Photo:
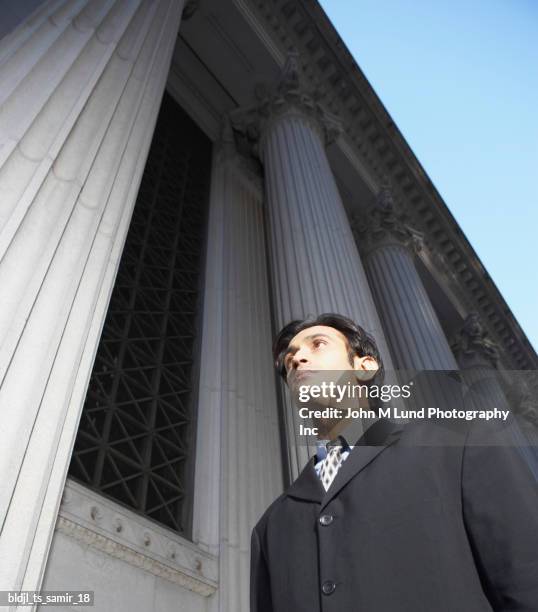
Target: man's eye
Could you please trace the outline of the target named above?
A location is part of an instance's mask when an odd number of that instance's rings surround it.
[[[326,342],[320,339],[314,341],[314,345],[317,349],[320,345],[325,344],[326,344]]]

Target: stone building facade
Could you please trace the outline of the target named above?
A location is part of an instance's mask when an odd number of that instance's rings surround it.
[[[299,472],[312,450],[297,443],[295,415],[274,374],[270,349],[274,331],[293,318],[329,311],[350,315],[377,338],[387,368],[431,369],[534,370],[538,363],[534,350],[440,196],[316,0],[49,0],[18,3],[0,46],[0,429],[2,433],[0,515],[0,589],[94,590],[96,610],[248,611],[250,530],[264,509]],[[493,394],[504,391],[492,375]]]

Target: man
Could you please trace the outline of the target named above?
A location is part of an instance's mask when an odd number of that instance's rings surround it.
[[[381,418],[351,447],[345,437],[345,427],[338,418],[318,419],[319,437],[334,441],[311,458],[295,482],[268,508],[251,533],[251,612],[445,612],[538,611],[538,494],[535,481],[514,446],[505,442],[503,428],[465,423],[461,428],[438,426],[424,421],[398,425]],[[357,374],[375,374],[378,382],[382,375],[382,361],[374,340],[352,321],[339,315],[326,314],[311,320],[290,322],[277,336],[274,346],[275,365],[295,396],[298,384],[306,384],[321,372],[348,371]]]

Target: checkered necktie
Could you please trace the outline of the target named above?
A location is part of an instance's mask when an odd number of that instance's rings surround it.
[[[343,441],[340,437],[335,440],[328,443],[327,445],[327,455],[323,461],[320,470],[320,479],[326,491],[327,491],[334,479],[338,470],[341,466],[343,462],[342,455],[343,445]]]

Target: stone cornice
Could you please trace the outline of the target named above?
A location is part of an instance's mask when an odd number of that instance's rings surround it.
[[[84,544],[152,574],[166,579],[203,596],[210,596],[216,591],[218,584],[218,559],[171,531],[167,530],[139,515],[69,479],[63,495],[56,527],[58,531]]]
[[[437,253],[436,264],[440,265],[441,274],[456,279],[471,309],[480,312],[486,326],[501,348],[506,366],[518,369],[538,368],[538,357],[504,300],[434,186],[319,4],[314,0],[298,0],[294,3],[283,0],[268,3],[263,0],[250,0],[249,5],[274,38],[275,44],[284,49],[297,48],[304,59],[303,73],[318,92],[320,101],[329,112],[339,114],[349,139],[370,174],[380,180],[384,173],[388,173],[400,199],[405,203],[405,213],[412,223],[424,233],[433,250]]]

